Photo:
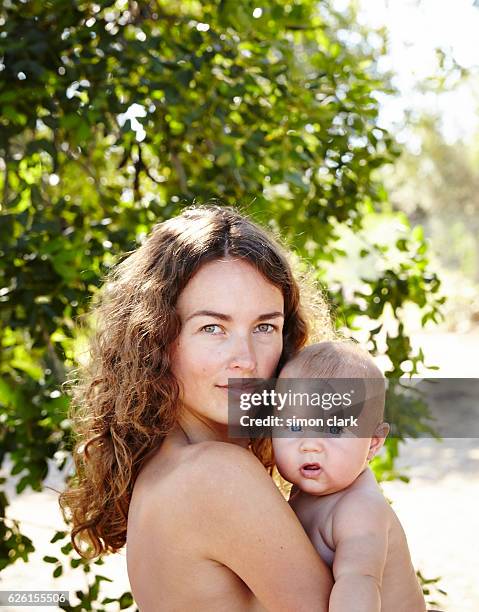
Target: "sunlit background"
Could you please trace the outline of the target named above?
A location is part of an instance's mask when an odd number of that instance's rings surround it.
[[[422,329],[415,313],[406,311],[404,323],[410,330],[414,346],[424,350],[427,364],[441,367],[435,374],[447,377],[479,377],[479,99],[479,47],[477,40],[479,29],[479,9],[472,0],[359,0],[359,22],[387,34],[388,52],[378,67],[390,76],[394,93],[380,97],[382,125],[393,132],[405,146],[405,151],[395,164],[380,171],[390,193],[392,211],[402,210],[412,221],[413,226],[422,225],[430,243],[431,263],[443,280],[442,290],[447,299],[442,323]],[[441,600],[441,609],[453,612],[476,612],[479,605],[476,552],[479,545],[479,444],[472,439],[435,441],[424,439],[406,442],[397,467],[412,480],[408,486],[398,481],[385,483],[384,488],[405,528],[415,565],[431,582],[431,589],[438,587],[449,594]],[[49,552],[52,529],[60,529],[62,524],[54,491],[16,495],[13,481],[7,491],[11,500],[10,515],[21,521],[24,533],[33,539],[37,547],[28,564],[16,563],[1,573],[9,588],[68,589],[84,586],[85,576],[71,569],[56,581],[51,578],[51,568],[41,560]],[[353,255],[361,248],[361,235],[345,234],[350,257],[336,263],[353,291],[357,280],[373,262]],[[99,572],[115,581],[111,593],[129,589],[124,551],[106,560]],[[363,232],[370,238],[375,234],[387,240],[393,240],[395,229],[385,214],[369,220]],[[146,111],[137,105],[122,120],[128,119],[140,142],[144,137],[142,125],[134,119]],[[47,484],[60,489],[62,481],[52,468]],[[370,34],[369,45],[382,45],[382,37]],[[350,4],[349,0],[334,0],[338,11]],[[107,583],[103,593],[110,594]]]
[[[444,322],[428,331],[421,330],[413,317],[409,320],[415,345],[424,349],[427,363],[441,366],[435,374],[445,377],[479,377],[479,46],[476,41],[479,30],[479,10],[471,0],[361,0],[360,19],[370,26],[388,29],[389,52],[381,67],[390,72],[397,95],[381,97],[381,116],[383,125],[395,132],[407,151],[394,167],[384,173],[394,207],[405,211],[413,222],[423,225],[430,243],[433,264],[441,276],[446,301]],[[478,566],[474,553],[479,544],[479,523],[476,510],[479,500],[479,445],[476,439],[447,439],[440,443],[423,439],[407,442],[402,449],[398,466],[411,479],[409,485],[395,481],[383,485],[405,528],[415,564],[428,579],[441,578],[436,584],[449,594],[441,602],[443,610],[472,612],[479,607],[479,586],[472,567]],[[477,402],[477,398],[451,399],[451,411],[460,407],[458,402]]]

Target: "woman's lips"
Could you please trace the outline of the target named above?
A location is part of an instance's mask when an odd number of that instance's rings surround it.
[[[318,476],[321,472],[321,468],[320,464],[315,462],[316,463],[306,463],[301,466],[300,471],[303,477],[308,478],[314,478]]]
[[[254,392],[258,385],[243,383],[238,384],[224,385],[215,385],[219,388],[231,393],[237,394],[240,393],[246,393],[250,394]]]

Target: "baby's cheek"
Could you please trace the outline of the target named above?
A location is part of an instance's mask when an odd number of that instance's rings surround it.
[[[292,465],[293,461],[291,457],[291,453],[289,453],[287,448],[283,442],[273,441],[273,445],[275,457],[276,464],[279,471],[283,477],[287,479],[291,475],[293,466]]]

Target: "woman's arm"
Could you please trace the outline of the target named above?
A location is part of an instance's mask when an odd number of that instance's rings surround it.
[[[313,547],[296,517],[257,458],[245,449],[227,443],[209,442],[196,445],[198,451],[195,455],[194,467],[190,472],[191,483],[189,489],[188,519],[200,532],[200,540],[204,555],[228,567],[244,581],[264,607],[275,612],[287,611],[326,612],[332,584],[332,575]]]

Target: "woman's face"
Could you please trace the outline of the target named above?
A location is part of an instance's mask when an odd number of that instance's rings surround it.
[[[177,311],[181,320],[181,330],[173,349],[172,360],[172,370],[182,390],[182,403],[185,410],[203,422],[226,425],[228,421],[228,378],[268,378],[273,376],[283,348],[282,332],[284,319],[284,302],[281,290],[268,281],[248,263],[242,260],[225,259],[206,263],[188,283],[180,295],[177,304]]]

